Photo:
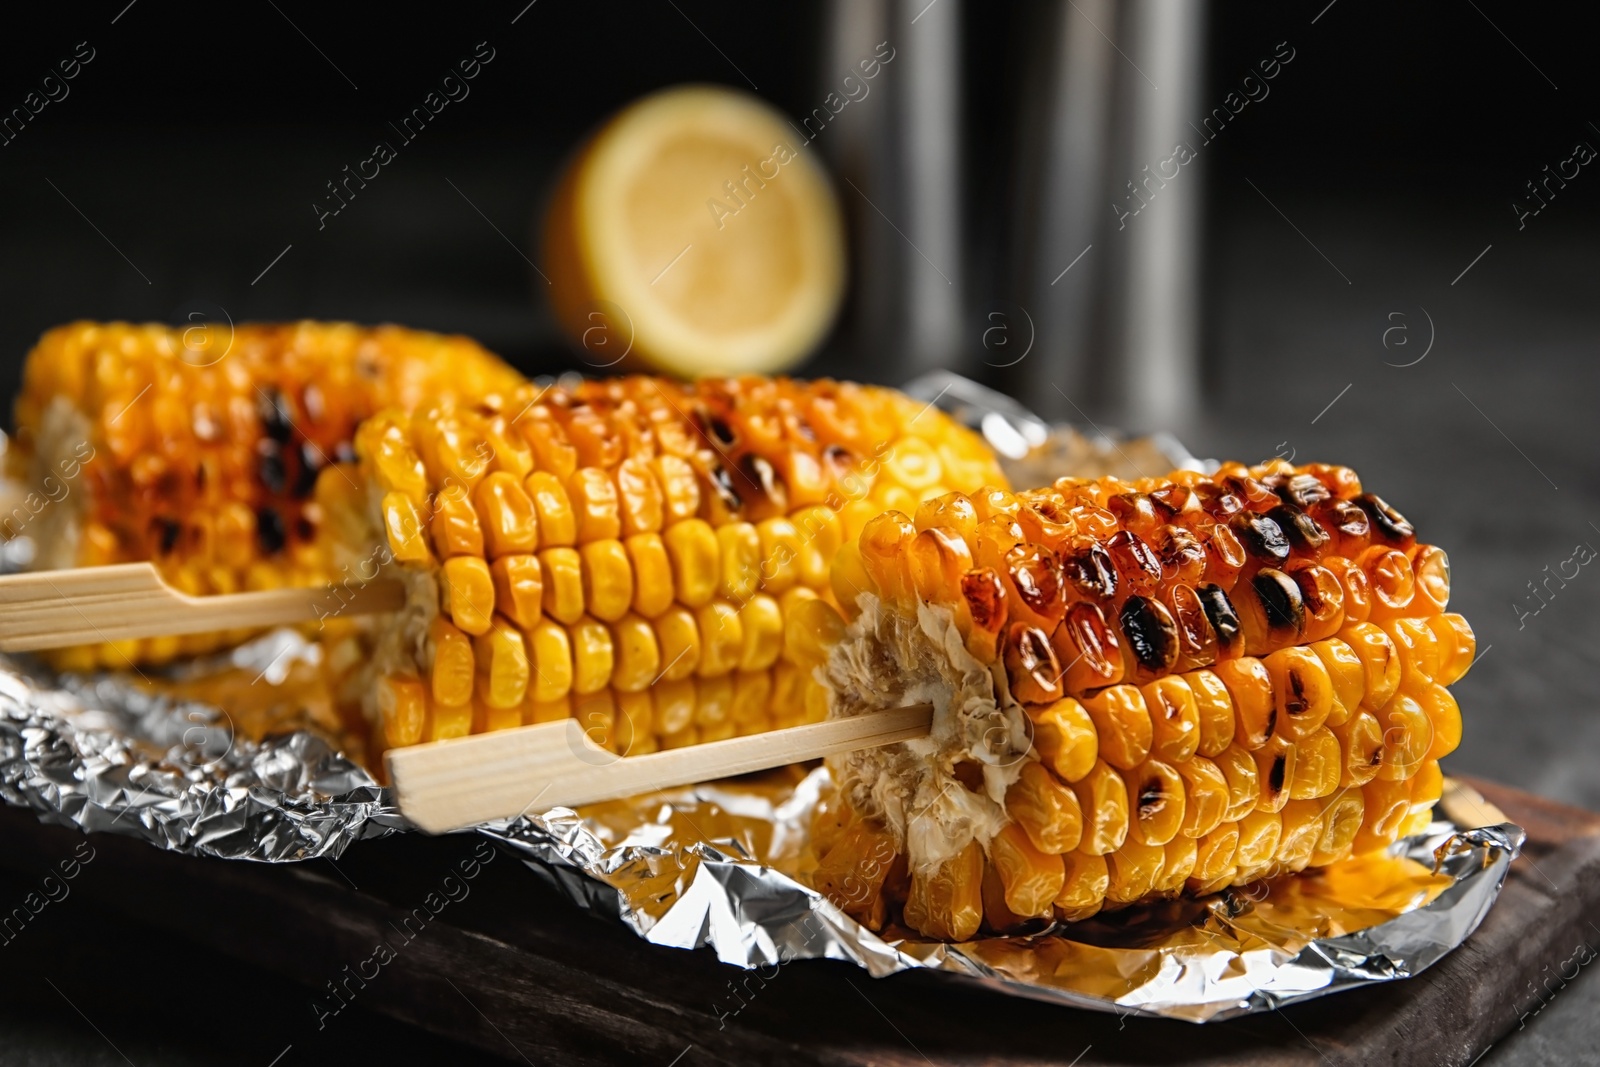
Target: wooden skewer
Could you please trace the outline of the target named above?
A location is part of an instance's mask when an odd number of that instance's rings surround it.
[[[541,724],[390,750],[384,759],[403,814],[425,832],[441,833],[486,821],[559,806],[570,807],[745,773],[926,736],[932,723],[933,706],[921,704],[631,757],[620,757],[592,743],[575,720]]]
[[[35,572],[0,577],[0,651],[17,652],[127,639],[293,624],[331,617],[393,611],[403,607],[406,593],[400,582],[384,579],[359,586],[294,588],[192,597],[166,584],[152,563],[140,563]]]

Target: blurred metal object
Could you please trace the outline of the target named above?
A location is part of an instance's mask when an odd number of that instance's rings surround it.
[[[961,211],[960,47],[961,0],[830,0],[826,8],[824,62],[819,79],[818,98],[848,93],[845,78],[859,78],[861,61],[892,55],[865,95],[845,106],[823,132],[808,127],[802,133],[821,148],[840,177],[839,192],[852,226],[853,305],[847,314],[845,345],[856,357],[872,357],[872,377],[892,381],[935,368],[957,368],[962,354],[958,336],[965,301]]]
[[[1198,110],[1206,9],[1203,0],[1075,0],[1034,11],[1018,33],[1037,37],[1030,76],[1023,83],[1019,105],[1026,109],[1015,151],[1019,193],[1012,220],[1017,284],[1038,332],[1033,354],[1005,376],[1006,384],[1048,417],[1085,421],[1092,410],[1129,429],[1184,428],[1200,396],[1198,292],[1199,225],[1203,203],[1197,162],[1178,162],[1177,145],[1192,143],[1186,118]]]

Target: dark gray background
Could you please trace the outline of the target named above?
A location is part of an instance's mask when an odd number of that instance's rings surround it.
[[[1496,778],[1569,803],[1600,809],[1600,629],[1595,609],[1600,577],[1586,569],[1522,627],[1512,605],[1582,542],[1600,547],[1600,468],[1596,465],[1598,171],[1590,165],[1520,232],[1511,205],[1526,181],[1567,156],[1578,139],[1600,148],[1590,28],[1566,5],[1487,1],[1394,6],[1362,0],[1216,4],[1212,11],[1206,82],[1217,99],[1281,39],[1298,50],[1268,99],[1246,110],[1206,152],[1205,400],[1178,432],[1198,454],[1257,460],[1277,453],[1346,463],[1452,555],[1455,604],[1476,626],[1482,660],[1458,687],[1467,739],[1446,768]],[[345,318],[471,332],[531,373],[576,365],[554,332],[524,252],[555,167],[591,123],[643,91],[689,79],[744,85],[734,62],[778,105],[797,112],[813,106],[818,10],[691,0],[629,3],[541,0],[510,26],[522,4],[330,11],[290,0],[229,8],[116,0],[8,23],[0,45],[0,108],[18,103],[41,74],[87,39],[98,55],[0,156],[0,399],[10,394],[24,353],[43,328],[75,318],[177,319],[190,310],[223,308],[236,319]],[[999,229],[1024,33],[1038,6],[984,4],[966,12],[968,192],[974,270],[988,291],[972,299],[969,371],[983,372],[984,299],[1005,293],[1010,235]],[[321,233],[309,204],[453,63],[486,38],[497,51],[466,100],[452,106]],[[193,1039],[149,1019],[170,1009],[158,991],[74,979],[73,999],[135,1063],[232,1061],[229,1026],[197,1025]],[[0,1062],[123,1062],[77,1013],[43,986],[0,1002]],[[1600,988],[1587,974],[1483,1063],[1575,1062],[1593,1053]],[[335,1044],[297,1048],[285,1064],[367,1055],[402,1062],[471,1058],[372,1017],[355,1016]],[[62,974],[93,974],[105,921],[63,912],[55,939],[0,951]],[[227,979],[196,1012],[302,1010],[303,994],[226,960],[195,962]],[[847,364],[837,340],[804,371],[837,371]],[[289,244],[294,246],[255,286],[250,282]],[[233,1051],[255,1058],[254,1038]]]

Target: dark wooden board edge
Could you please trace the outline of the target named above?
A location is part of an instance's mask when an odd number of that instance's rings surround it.
[[[1104,1015],[1031,1002],[924,973],[874,981],[852,964],[804,960],[758,974],[719,964],[708,950],[687,952],[650,946],[616,923],[573,909],[504,853],[482,862],[481,838],[403,836],[357,846],[340,861],[274,866],[178,857],[128,838],[93,834],[95,854],[74,891],[127,919],[246,960],[307,987],[302,1039],[313,1044],[346,999],[511,1060],[601,1065],[626,1060],[668,1063],[692,1048],[692,1063],[989,1064],[1145,1064],[1181,1062],[1197,1064],[1469,1064],[1538,1004],[1538,984],[1585,942],[1600,942],[1600,837],[1600,816],[1478,781],[1476,786],[1529,831],[1529,846],[1481,927],[1465,945],[1418,978],[1338,995],[1265,1015],[1206,1026]],[[42,825],[26,810],[0,810],[0,867],[38,877],[82,844],[76,829]]]

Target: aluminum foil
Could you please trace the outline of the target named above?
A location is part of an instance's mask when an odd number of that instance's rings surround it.
[[[811,957],[851,960],[876,978],[922,967],[1011,994],[1103,1011],[1207,1021],[1262,1011],[1343,988],[1415,975],[1464,941],[1490,907],[1524,838],[1511,823],[1471,829],[1440,816],[1427,832],[1397,844],[1391,854],[1192,901],[1129,909],[1072,926],[951,946],[863,928],[805,884],[815,860],[806,845],[811,816],[832,783],[820,768],[788,770],[573,810],[559,808],[480,828],[580,906],[611,915],[652,943],[683,948],[711,947],[722,961],[753,969]],[[269,862],[338,856],[354,842],[410,829],[389,796],[360,765],[359,742],[340,729],[320,680],[319,648],[286,630],[173,671],[55,676],[31,660],[0,657],[0,799],[35,810],[44,821],[130,835],[179,853]],[[1214,469],[1168,437],[1127,440],[1047,425],[1009,399],[953,375],[922,378],[907,388],[980,430],[1004,457],[1017,484],[1038,483],[1062,474],[1139,476],[1175,468]],[[0,544],[0,571],[27,565],[27,543]]]

